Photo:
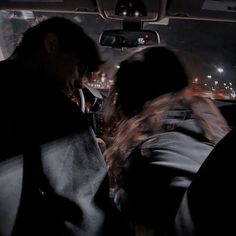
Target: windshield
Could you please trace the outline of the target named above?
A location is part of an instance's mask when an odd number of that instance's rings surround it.
[[[177,51],[185,63],[192,82],[192,86],[195,92],[214,99],[227,100],[236,100],[236,31],[236,23],[228,22],[171,19],[168,23],[164,25],[153,23],[144,23],[143,28],[157,31],[160,37],[161,43],[170,47]],[[46,12],[16,11],[5,11],[0,11],[0,60],[7,58],[12,52],[24,31],[31,26],[46,18],[53,16],[63,16],[77,21],[98,44],[100,35],[103,30],[118,29],[122,29],[122,21],[106,20],[96,14],[62,14]],[[113,79],[106,75],[114,70],[119,62],[131,49],[122,49],[99,46],[104,57],[107,61],[106,69],[107,73],[102,73],[98,74],[90,86],[100,89],[109,89]]]

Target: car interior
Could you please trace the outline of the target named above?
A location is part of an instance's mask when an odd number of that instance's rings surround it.
[[[172,48],[180,53],[190,75],[192,87],[194,92],[211,98],[219,105],[231,126],[233,126],[236,115],[234,102],[236,98],[236,58],[235,54],[236,46],[236,2],[232,0],[195,0],[191,1],[185,0],[117,0],[20,0],[1,0],[0,5],[0,60],[7,58],[11,53],[19,40],[22,33],[29,27],[46,18],[54,16],[62,16],[74,20],[83,27],[88,34],[97,42],[106,61],[103,69],[95,75],[93,81],[87,85],[95,89],[105,98],[113,82],[110,75],[116,70],[120,61],[132,50],[150,45],[161,44]]]
[[[82,106],[82,110],[87,112],[97,138],[103,137],[102,119],[100,115],[103,101],[113,84],[112,75],[119,67],[119,62],[131,52],[143,47],[151,45],[166,45],[180,54],[191,80],[192,91],[198,95],[208,97],[215,102],[232,128],[236,126],[236,0],[230,0],[104,0],[0,0],[0,61],[9,57],[19,41],[23,32],[30,27],[45,19],[55,16],[65,17],[78,23],[96,42],[106,62],[100,70],[94,74],[92,81],[88,81],[83,92],[78,91],[81,100],[79,105]]]

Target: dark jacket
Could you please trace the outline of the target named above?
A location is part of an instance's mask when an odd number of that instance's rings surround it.
[[[119,206],[128,218],[137,224],[145,225],[153,231],[155,235],[163,235],[174,218],[180,202],[185,191],[188,187],[198,169],[214,146],[205,137],[202,130],[190,109],[183,105],[178,105],[169,111],[167,118],[164,124],[165,131],[150,137],[133,151],[126,160],[122,175],[122,179],[121,183],[123,190],[118,191],[116,200]],[[215,131],[221,133],[220,129]],[[213,121],[213,117],[209,117]],[[223,138],[224,132],[221,134]]]
[[[45,78],[42,72],[34,73],[16,61],[7,61],[0,62],[0,74],[1,78],[0,97],[1,112],[0,157],[0,235],[4,236],[11,235],[73,235],[94,236],[103,235],[103,229],[108,201],[108,187],[106,167],[92,131],[87,122],[86,118],[79,108],[49,81]]]

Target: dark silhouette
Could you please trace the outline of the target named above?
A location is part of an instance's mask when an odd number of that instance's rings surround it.
[[[188,76],[179,58],[168,48],[160,46],[158,47],[149,47],[136,52],[120,63],[120,67],[116,73],[114,85],[104,108],[104,119],[108,126],[108,132],[114,139],[104,154],[108,165],[112,186],[115,190],[114,200],[124,215],[139,232],[143,231],[144,235],[164,235],[173,220],[184,193],[201,165],[214,146],[229,130],[227,123],[214,104],[207,98],[193,96],[188,85]]]
[[[102,62],[94,41],[75,23],[64,18],[55,17],[44,21],[26,31],[20,43],[9,58],[0,63],[1,86],[0,99],[1,114],[0,187],[0,235],[51,235],[72,235],[95,236],[104,234],[107,230],[103,227],[106,220],[106,210],[109,204],[108,197],[108,183],[106,167],[92,131],[84,114],[70,98],[74,90],[81,87],[84,77],[90,78],[92,72],[97,70]]]

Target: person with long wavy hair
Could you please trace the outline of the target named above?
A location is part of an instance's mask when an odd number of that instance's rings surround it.
[[[144,229],[145,235],[164,235],[175,215],[183,195],[203,162],[218,141],[222,139],[229,130],[227,123],[217,108],[210,99],[194,95],[189,92],[189,79],[184,66],[178,56],[171,50],[163,46],[154,46],[142,49],[132,54],[120,63],[120,67],[114,77],[114,85],[104,105],[104,120],[108,128],[106,133],[113,138],[104,155],[109,171],[115,201],[118,207],[135,228]]]

